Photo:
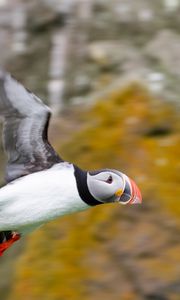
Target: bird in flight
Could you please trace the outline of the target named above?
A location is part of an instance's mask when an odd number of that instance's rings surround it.
[[[96,205],[105,203],[118,202],[124,204],[142,203],[141,193],[134,181],[121,172],[113,169],[103,169],[95,171],[87,171],[83,170],[74,164],[65,161],[58,155],[49,142],[47,132],[51,113],[49,108],[35,95],[25,88],[8,73],[0,70],[0,116],[3,122],[3,145],[8,158],[5,177],[6,181],[6,185],[0,188],[0,255],[16,241],[24,235],[32,231],[42,225],[60,216],[84,210]]]

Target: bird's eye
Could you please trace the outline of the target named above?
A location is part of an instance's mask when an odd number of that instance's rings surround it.
[[[106,183],[111,184],[113,180],[112,176],[110,175],[106,181]]]

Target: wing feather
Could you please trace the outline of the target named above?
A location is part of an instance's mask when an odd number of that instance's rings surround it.
[[[0,116],[4,117],[3,136],[3,144],[8,156],[8,162],[6,172],[6,177],[7,183],[22,176],[45,169],[49,168],[56,163],[62,162],[63,161],[58,155],[48,141],[47,133],[50,117],[51,116],[50,109],[35,95],[26,89],[9,74],[0,70]]]

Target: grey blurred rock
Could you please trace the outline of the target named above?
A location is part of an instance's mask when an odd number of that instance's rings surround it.
[[[144,68],[146,65],[141,53],[138,48],[133,45],[134,44],[129,41],[123,41],[114,40],[110,41],[102,41],[93,43],[89,45],[88,50],[88,56],[91,61],[95,64],[101,68],[103,68],[106,70],[111,70],[113,73],[113,70],[119,71],[119,73],[126,73],[135,69],[140,68]]]
[[[52,9],[53,8],[41,4],[41,6],[38,2],[34,5],[31,5],[28,10],[28,16],[27,25],[27,29],[30,31],[35,31],[33,32],[47,30],[47,28],[53,25],[57,25],[61,23],[64,23],[63,17],[58,14],[60,13],[56,11]]]
[[[4,65],[13,59],[19,66],[14,65],[13,70],[18,70],[28,66],[28,71],[27,77],[32,78],[31,69],[37,78],[42,69],[46,71],[49,77],[48,84],[49,90],[63,91],[65,101],[84,96],[91,97],[97,91],[109,89],[116,87],[116,83],[134,80],[139,80],[146,84],[153,92],[164,95],[171,100],[178,100],[180,91],[179,83],[180,65],[179,55],[180,51],[180,21],[179,17],[180,9],[180,1],[176,0],[171,1],[165,0],[150,1],[144,0],[116,0],[112,1],[106,0],[43,0],[37,1],[13,0],[13,6],[10,0],[0,0],[0,46],[1,52],[0,63]],[[62,29],[69,35],[66,42],[66,46],[55,46],[53,36]],[[46,66],[42,66],[38,60],[44,47],[45,49],[43,56],[47,55]],[[33,67],[29,66],[30,59]],[[66,55],[61,55],[64,50]],[[57,82],[59,82],[59,86],[57,90]],[[53,103],[50,93],[51,103]]]
[[[4,65],[5,63],[5,62],[11,54],[10,48],[11,44],[11,35],[7,29],[2,29],[4,28],[0,29],[0,53],[1,51],[0,60],[0,65]]]
[[[158,32],[152,40],[147,44],[145,48],[145,52],[152,58],[156,60],[158,64],[161,64],[165,68],[167,73],[170,73],[176,76],[180,76],[180,35],[169,30],[163,30],[159,32]]]

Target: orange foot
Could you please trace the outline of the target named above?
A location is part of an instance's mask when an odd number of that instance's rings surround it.
[[[7,241],[0,243],[0,256],[2,256],[5,250],[9,248],[13,243],[20,239],[20,234],[16,232],[12,232],[12,236]]]

